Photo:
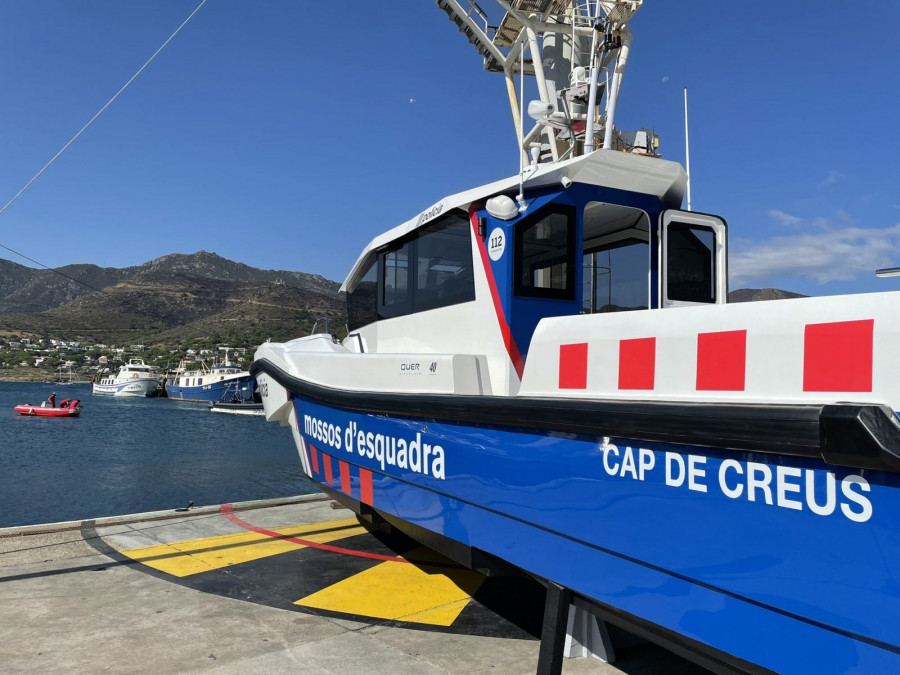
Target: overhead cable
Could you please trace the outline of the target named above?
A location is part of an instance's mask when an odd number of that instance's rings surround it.
[[[202,0],[193,11],[169,37],[135,73],[77,133],[18,191],[15,196],[0,209],[0,215],[4,212],[40,177],[70,145],[82,135],[91,125],[125,90],[188,23],[208,0]]]

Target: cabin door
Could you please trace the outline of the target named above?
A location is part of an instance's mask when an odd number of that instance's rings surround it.
[[[658,277],[660,305],[666,307],[708,304],[724,304],[727,300],[727,228],[724,220],[715,216],[677,210],[666,210],[660,215],[659,260],[660,273]]]

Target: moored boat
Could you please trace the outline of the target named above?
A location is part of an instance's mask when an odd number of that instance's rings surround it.
[[[147,397],[156,396],[162,388],[162,378],[161,369],[157,366],[147,364],[141,359],[133,358],[121,366],[115,375],[108,375],[95,381],[92,388],[93,394],[112,395],[118,397]]]
[[[256,386],[254,377],[247,371],[229,362],[227,350],[223,363],[208,367],[205,362],[191,359],[183,359],[178,368],[167,380],[165,386],[166,395],[174,400],[197,402],[238,401],[252,401]]]
[[[27,403],[18,405],[14,407],[14,412],[27,416],[56,417],[75,417],[79,415],[81,410],[80,405],[80,401],[76,399],[69,401],[68,399],[61,402],[60,407],[55,407],[46,401],[39,405],[35,405]]]
[[[223,401],[218,401],[210,402],[209,406],[211,412],[237,415],[258,416],[265,416],[263,403],[250,400],[241,402]]]
[[[60,366],[57,372],[57,377],[56,384],[62,386],[76,384],[83,384],[85,382],[78,374],[72,365]]]
[[[616,130],[613,117],[632,39],[627,23],[642,2],[601,0],[599,20],[565,2],[502,2],[508,10],[491,40],[457,0],[437,1],[510,84],[516,67],[536,76],[540,100],[527,107],[535,126],[521,137],[521,174],[442,199],[368,244],[345,280],[350,334],[342,341],[326,334],[261,345],[253,365],[268,420],[290,426],[304,471],[324,492],[368,519],[381,519],[469,567],[487,567],[499,559],[543,580],[566,614],[569,603],[671,648],[718,672],[843,673],[900,671],[900,423],[898,292],[727,304],[727,225],[721,217],[681,210],[688,177],[680,165],[657,157],[653,133]],[[608,90],[599,83],[598,71],[610,68]],[[511,109],[525,108],[510,85]]]

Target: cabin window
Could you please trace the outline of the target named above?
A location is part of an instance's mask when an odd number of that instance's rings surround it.
[[[642,209],[592,201],[587,204],[583,212],[583,238],[582,311],[586,313],[616,312],[648,308],[650,293],[650,251],[649,218]]]
[[[423,229],[416,240],[416,281],[413,299],[413,313],[475,300],[471,236],[471,229],[467,218],[462,216],[450,216],[449,221]]]
[[[669,300],[702,303],[714,303],[716,286],[715,263],[715,233],[711,227],[675,222],[670,222],[667,227],[666,270],[667,295]]]
[[[582,299],[584,313],[599,313],[647,309],[649,293],[649,242],[636,239],[625,239],[590,253],[585,254],[583,258],[584,270],[583,278],[584,290]]]
[[[398,248],[384,252],[380,256],[381,280],[378,313],[379,318],[389,318],[409,313],[411,304],[411,291],[409,279],[411,252],[411,242],[406,242]]]
[[[462,213],[451,213],[433,224],[418,230],[404,242],[380,253],[378,259],[376,319],[386,319],[475,300],[471,231],[467,216]],[[368,280],[370,291],[363,290],[359,299],[360,313],[347,323],[352,330],[371,321],[365,321],[371,307],[364,295],[372,290],[372,278],[367,274],[350,295],[347,302],[352,304],[354,295]]]
[[[350,331],[377,321],[377,307],[378,265],[374,262],[353,291],[347,294],[348,327]]]
[[[536,216],[517,224],[515,231],[515,294],[519,296],[566,300],[573,300],[575,295],[575,219],[572,210],[556,207],[556,210],[539,212]]]

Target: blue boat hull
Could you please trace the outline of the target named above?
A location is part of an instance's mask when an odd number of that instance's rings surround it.
[[[167,396],[172,399],[196,402],[207,402],[230,401],[236,396],[240,401],[247,401],[252,400],[255,386],[255,378],[248,376],[221,382],[214,382],[209,384],[197,386],[178,386],[167,383],[165,388]]]
[[[320,403],[293,393],[303,454],[313,479],[354,508],[369,509],[474,550],[483,551],[565,587],[615,614],[649,623],[661,632],[683,636],[714,652],[782,673],[900,672],[900,476],[892,472],[835,466],[813,459],[507,427],[355,412]]]

